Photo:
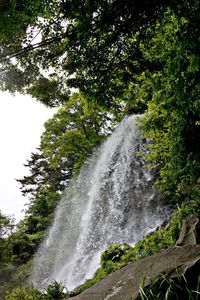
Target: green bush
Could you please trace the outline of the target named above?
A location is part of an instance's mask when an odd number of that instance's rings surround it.
[[[63,286],[59,283],[55,281],[53,283],[48,286],[45,292],[45,299],[50,300],[58,300],[63,299],[66,295],[66,293],[64,291],[64,286]]]
[[[7,300],[40,300],[44,299],[41,293],[33,287],[19,287],[15,289],[7,294],[6,299]]]
[[[67,296],[69,294],[64,292],[64,287],[59,283],[55,281],[53,283],[49,285],[45,291],[43,293],[39,291],[32,286],[28,286],[18,287],[14,289],[7,293],[6,300],[60,300]]]

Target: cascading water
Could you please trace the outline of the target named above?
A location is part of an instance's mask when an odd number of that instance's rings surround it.
[[[70,290],[77,286],[92,276],[95,271],[99,266],[100,258],[100,253],[111,243],[127,243],[132,244],[139,240],[150,231],[161,224],[166,218],[166,211],[159,203],[159,197],[151,187],[153,176],[150,171],[144,168],[144,164],[142,158],[137,154],[143,147],[141,140],[139,138],[139,132],[136,126],[136,116],[131,116],[122,121],[111,135],[83,166],[77,179],[72,182],[69,188],[66,189],[56,212],[54,221],[47,237],[40,247],[34,261],[32,280],[33,284],[39,289],[43,289],[47,285],[54,280],[61,282]]]

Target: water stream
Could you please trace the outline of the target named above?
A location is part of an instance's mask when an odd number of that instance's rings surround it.
[[[41,245],[35,258],[31,282],[39,289],[43,289],[47,285],[54,280],[61,282],[70,290],[82,283],[87,279],[91,278],[96,269],[99,267],[100,257],[100,253],[111,243],[126,243],[133,244],[159,225],[166,219],[166,211],[159,203],[160,197],[152,188],[152,183],[154,176],[151,172],[144,167],[144,163],[138,152],[144,147],[142,142],[139,138],[140,134],[136,126],[136,116],[130,116],[122,121],[116,128],[111,136],[103,143],[99,149],[95,150],[93,155],[89,158],[81,169],[79,175],[76,180],[72,181],[70,187],[66,189],[56,211],[54,220],[47,237]]]

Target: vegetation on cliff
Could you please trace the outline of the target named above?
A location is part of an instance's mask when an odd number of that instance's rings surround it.
[[[30,171],[30,175],[18,180],[21,184],[22,193],[29,196],[30,201],[26,209],[25,218],[17,225],[8,217],[1,214],[0,258],[1,280],[8,290],[21,284],[29,274],[29,265],[34,254],[52,219],[53,212],[62,192],[72,177],[76,175],[81,165],[103,138],[111,132],[113,127],[124,115],[132,113],[145,113],[139,124],[147,143],[145,152],[140,154],[144,156],[148,167],[156,169],[158,174],[156,185],[165,196],[167,203],[178,204],[181,208],[174,215],[169,229],[161,228],[148,236],[133,249],[129,246],[117,246],[111,245],[107,252],[117,250],[114,260],[106,258],[106,251],[102,256],[102,268],[95,276],[100,278],[132,259],[148,255],[173,244],[180,226],[181,213],[191,206],[193,214],[199,215],[200,190],[199,186],[200,170],[200,114],[199,49],[200,43],[199,32],[200,4],[198,0],[186,1],[122,1],[117,0],[89,1],[46,1],[42,0],[32,1],[0,1],[0,88],[12,92],[28,93],[46,105],[60,107],[54,117],[46,123],[44,133],[41,138],[40,149],[32,154],[26,165]]]
[[[144,237],[141,241],[137,242],[133,247],[127,244],[113,244],[109,245],[107,249],[101,254],[101,266],[95,273],[93,278],[88,280],[83,284],[76,288],[71,294],[72,295],[78,294],[95,283],[109,275],[111,273],[121,268],[131,262],[137,261],[137,260],[157,253],[161,250],[163,250],[174,246],[178,238],[182,224],[182,220],[188,217],[188,216],[195,215],[200,219],[200,208],[199,204],[195,201],[191,201],[190,203],[185,203],[175,211],[173,212],[169,221],[156,229],[155,231],[150,233]],[[162,299],[161,297],[156,299]]]

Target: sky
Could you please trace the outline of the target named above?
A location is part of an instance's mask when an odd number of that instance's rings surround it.
[[[24,212],[22,211],[27,200],[20,192],[20,184],[14,179],[21,179],[23,176],[28,175],[28,169],[22,165],[30,158],[30,154],[39,146],[41,133],[44,131],[44,124],[48,119],[52,117],[56,110],[54,109],[47,108],[42,104],[29,96],[19,95],[13,96],[6,92],[0,92],[0,141],[1,139],[0,148],[0,209],[3,214],[12,215],[18,221],[23,218]]]

